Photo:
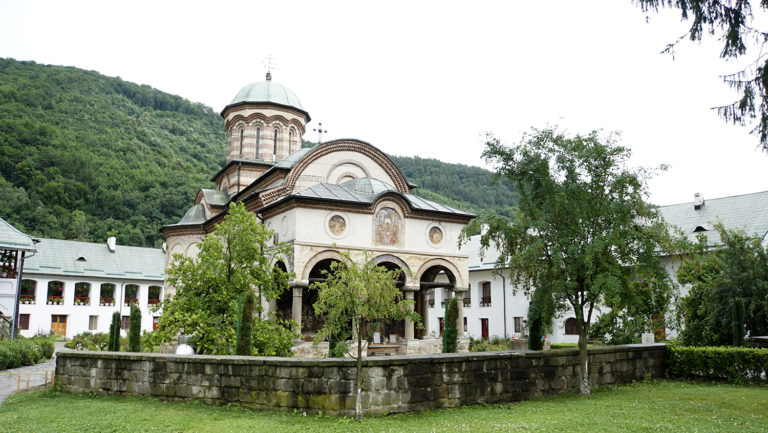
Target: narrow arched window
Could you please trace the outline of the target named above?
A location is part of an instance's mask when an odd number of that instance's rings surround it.
[[[256,137],[255,154],[255,158],[259,159],[259,155],[260,135],[260,128],[257,128],[256,131]]]
[[[277,147],[278,131],[276,127],[274,131],[273,146],[273,154],[276,158],[277,151]]]
[[[289,132],[289,139],[290,147],[289,152],[290,152],[294,151],[295,147],[294,138],[294,131],[292,130],[290,131]]]
[[[242,127],[240,130],[240,137],[239,154],[242,159],[243,150],[244,134],[244,130]]]
[[[565,321],[565,334],[568,335],[578,335],[578,323],[576,319],[574,318],[570,318]]]

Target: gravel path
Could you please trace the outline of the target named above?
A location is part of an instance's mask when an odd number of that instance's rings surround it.
[[[44,386],[45,377],[47,372],[49,386],[51,382],[51,373],[55,368],[55,363],[56,355],[54,354],[53,358],[45,362],[33,365],[4,370],[0,370],[0,405],[9,396],[17,391],[18,377],[21,376],[21,392],[25,391],[27,386],[27,375],[29,374],[30,383],[28,388],[31,389]],[[63,342],[55,342],[55,351],[68,350],[63,347]]]

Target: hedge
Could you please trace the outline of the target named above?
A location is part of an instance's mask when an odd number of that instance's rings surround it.
[[[53,337],[37,336],[30,338],[26,338],[20,337],[14,340],[4,340],[0,341],[0,370],[22,366],[31,365],[49,358],[53,355],[54,350]]]
[[[715,381],[738,382],[766,382],[768,373],[768,349],[733,347],[687,347],[672,345],[667,345],[667,377],[674,378],[697,379]]]

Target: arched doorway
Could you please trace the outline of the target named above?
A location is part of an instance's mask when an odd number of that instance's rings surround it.
[[[456,278],[452,270],[445,266],[440,264],[436,264],[429,267],[422,272],[419,281],[419,289],[415,296],[416,312],[422,317],[423,329],[415,329],[415,338],[421,339],[429,335],[430,331],[428,310],[429,306],[430,294],[435,305],[439,305],[442,300],[434,299],[436,293],[435,289],[449,290],[452,292],[456,286]],[[435,328],[435,335],[440,331]],[[439,318],[442,314],[437,313]],[[439,309],[434,310],[439,312]]]
[[[374,332],[379,332],[382,344],[388,342],[390,337],[394,335],[398,339],[405,338],[405,320],[388,320],[367,324],[363,336],[368,338],[373,342]],[[380,256],[375,259],[378,266],[383,267],[389,271],[398,271],[396,287],[400,289],[405,297],[404,289],[406,284],[406,273],[402,266],[408,267],[402,261],[393,256]]]
[[[321,319],[315,315],[314,309],[314,305],[318,298],[317,290],[312,289],[312,284],[316,282],[322,282],[326,280],[326,272],[331,272],[331,265],[340,261],[334,258],[327,258],[317,262],[312,268],[309,273],[309,288],[303,291],[302,298],[301,331],[306,340],[313,338],[317,331],[322,327],[323,323]]]

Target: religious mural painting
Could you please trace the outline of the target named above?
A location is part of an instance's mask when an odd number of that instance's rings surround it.
[[[442,241],[444,236],[442,230],[438,227],[434,226],[429,229],[429,239],[432,244],[440,244]]]
[[[374,243],[378,246],[398,246],[400,242],[400,237],[402,230],[402,218],[395,208],[387,207],[382,207],[376,214],[374,221]]]
[[[333,235],[339,236],[343,234],[346,228],[346,222],[344,218],[340,215],[333,215],[328,221],[328,227],[330,231]]]

